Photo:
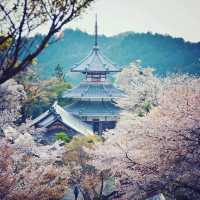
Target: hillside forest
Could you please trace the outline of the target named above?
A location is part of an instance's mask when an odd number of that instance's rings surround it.
[[[147,33],[141,33],[127,32],[115,36],[109,37],[102,35],[99,36],[99,45],[103,53],[122,68],[127,65],[136,60],[142,61],[142,67],[151,67],[155,68],[155,74],[159,76],[165,76],[172,73],[178,73],[200,74],[200,43],[194,43],[185,41],[181,38],[176,38],[169,35],[163,35],[149,32]],[[80,77],[71,73],[69,69],[88,55],[94,42],[93,36],[79,30],[65,29],[60,35],[60,40],[44,49],[43,53],[39,55],[37,59],[38,63],[35,66],[36,71],[38,71],[38,75],[43,79],[47,79],[53,75],[54,69],[59,63],[63,67],[66,74],[66,80],[76,84],[80,81]],[[37,47],[37,41],[40,41],[43,36],[37,34],[35,44]]]

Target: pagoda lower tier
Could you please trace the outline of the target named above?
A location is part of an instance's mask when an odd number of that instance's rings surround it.
[[[78,116],[82,118],[85,117],[91,118],[98,117],[111,117],[109,116],[115,117],[119,115],[120,108],[114,103],[112,103],[109,101],[78,101],[65,108],[65,109],[73,114]]]
[[[119,113],[121,109],[117,106],[115,102],[107,101],[85,101],[79,100],[81,101],[77,101],[70,105],[64,108],[68,112],[69,112],[75,116],[79,117],[81,120],[93,126],[93,131],[99,134],[100,134],[107,129],[109,129],[114,128],[119,115]]]
[[[87,123],[93,127],[93,131],[98,134],[102,134],[105,130],[114,128],[119,116],[120,110],[121,110],[117,105],[114,100],[114,99],[125,96],[124,92],[117,88],[108,81],[98,82],[83,81],[81,84],[74,88],[63,93],[63,97],[72,99],[75,101],[64,109],[69,112],[83,121]]]

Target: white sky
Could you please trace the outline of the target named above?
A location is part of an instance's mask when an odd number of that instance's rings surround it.
[[[89,33],[94,33],[94,17],[96,12],[98,15],[99,30],[100,34],[104,34],[109,36],[128,31],[143,32],[150,31],[165,34],[169,34],[173,36],[182,37],[186,40],[193,41],[200,41],[200,0],[96,0],[88,10],[79,18],[72,22],[65,27],[70,28],[78,28]]]

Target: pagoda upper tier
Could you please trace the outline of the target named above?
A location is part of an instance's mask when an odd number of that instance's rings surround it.
[[[121,70],[119,67],[103,55],[98,46],[94,46],[92,50],[89,55],[78,64],[75,64],[71,69],[72,72],[92,73],[104,73],[102,74],[113,72],[120,72]]]
[[[88,56],[79,63],[74,65],[71,69],[72,72],[80,72],[86,74],[106,74],[112,72],[119,72],[121,71],[120,67],[113,63],[113,62],[103,55],[98,46],[98,30],[97,19],[96,17],[95,30],[95,41],[93,49],[91,51]]]

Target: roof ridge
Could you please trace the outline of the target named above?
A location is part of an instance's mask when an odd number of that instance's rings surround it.
[[[64,115],[68,115],[68,117],[69,117],[78,123],[78,126],[76,126],[72,124],[70,124],[70,122],[67,123],[69,124],[66,124],[78,132],[84,134],[92,134],[92,130],[89,125],[83,122],[79,119],[71,114],[72,113],[67,112],[67,111],[57,104],[56,105],[56,106],[59,111],[60,109],[62,113],[63,112]],[[83,128],[85,132],[81,132],[83,131],[79,129],[81,129],[81,125],[82,127]],[[62,122],[65,123],[67,122],[63,121],[63,119],[61,115]],[[88,133],[85,133],[86,132]]]
[[[54,102],[54,103],[46,112],[42,114],[34,120],[32,121],[34,122],[29,125],[31,126],[42,123],[44,127],[48,126],[57,120],[61,121],[62,123],[79,133],[84,135],[93,134],[93,130],[92,130],[91,126],[82,121],[69,112],[64,109],[56,102]],[[46,118],[44,117],[46,117],[45,113],[47,114],[51,114]],[[59,116],[59,118],[55,117],[58,116]],[[54,109],[55,111],[52,110]],[[46,119],[51,119],[49,120]],[[44,121],[46,120],[46,122]],[[46,123],[46,125],[44,124]]]
[[[71,68],[71,70],[72,72],[74,68],[78,67],[78,65],[79,65],[85,61],[90,57],[93,52],[93,48],[92,50],[90,50],[89,54],[79,62],[74,64]]]

